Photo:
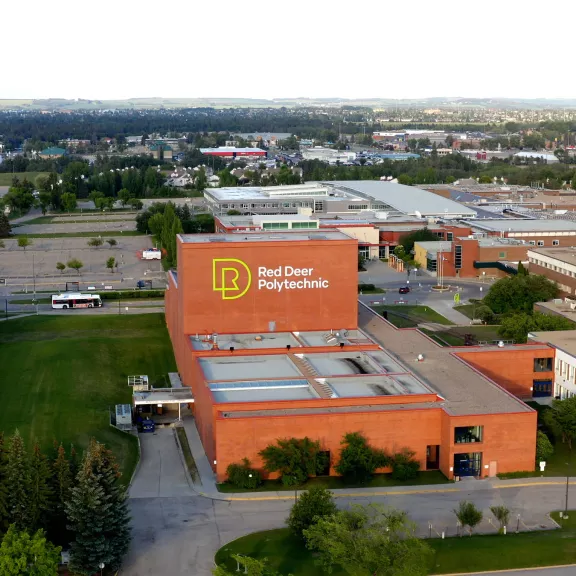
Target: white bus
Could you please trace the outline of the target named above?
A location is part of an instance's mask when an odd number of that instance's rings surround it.
[[[142,253],[142,259],[145,260],[161,260],[161,252],[159,249],[153,248],[149,248],[151,249],[144,250]]]
[[[56,295],[52,295],[52,308],[55,309],[82,308],[102,307],[102,300],[98,294],[84,294],[77,292],[73,293],[63,293]]]

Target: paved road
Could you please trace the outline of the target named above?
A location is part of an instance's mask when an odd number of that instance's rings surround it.
[[[130,492],[130,507],[133,520],[133,542],[122,571],[124,576],[154,576],[158,574],[210,576],[214,555],[222,545],[251,532],[282,527],[293,503],[293,492],[233,495],[236,499],[229,501],[201,496],[200,491],[213,493],[213,476],[197,435],[192,433],[193,422],[186,420],[185,425],[192,450],[204,482],[192,490],[186,485],[182,467],[170,429],[159,431],[158,435],[141,435],[143,458]],[[460,483],[420,487],[369,489],[336,493],[339,507],[347,507],[354,503],[377,502],[405,510],[416,523],[421,536],[429,536],[429,521],[433,526],[433,535],[437,536],[443,531],[450,536],[457,534],[453,510],[461,499],[471,500],[485,512],[485,519],[479,528],[480,532],[494,533],[496,529],[488,520],[490,516],[489,506],[506,505],[512,511],[510,529],[532,530],[555,527],[547,513],[564,507],[564,484],[547,478],[542,485],[534,485],[539,479],[509,481],[469,479]],[[517,576],[566,576],[576,574],[575,569],[571,573],[546,569],[540,572],[519,571]],[[229,497],[215,493],[216,498]]]

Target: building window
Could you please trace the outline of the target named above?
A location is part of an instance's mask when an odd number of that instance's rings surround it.
[[[456,247],[455,245],[455,256],[454,261],[455,265],[455,269],[461,269],[462,267],[462,247],[461,245],[457,245]]]
[[[312,222],[293,222],[292,224],[292,228],[295,229],[318,229],[318,222],[310,221]]]
[[[289,223],[287,222],[263,222],[262,226],[264,230],[275,230],[288,229],[289,227]]]
[[[534,372],[546,372],[552,370],[552,358],[534,358]]]
[[[506,258],[507,253],[505,252],[499,252],[499,258]]]
[[[453,233],[451,232],[447,232],[447,241],[452,241],[453,239]]]
[[[483,432],[483,426],[468,426],[464,427],[455,427],[454,442],[457,444],[463,443],[467,443],[482,442]]]
[[[317,212],[322,212],[324,209],[324,205],[323,201],[315,201],[314,206],[314,211]]]
[[[560,242],[560,241],[556,239],[552,241],[552,245],[555,246],[559,246]]]
[[[544,241],[542,240],[538,240],[537,243],[538,246],[544,246]]]
[[[533,245],[532,246],[536,245],[536,242],[532,240],[530,240],[529,243],[529,245]]]

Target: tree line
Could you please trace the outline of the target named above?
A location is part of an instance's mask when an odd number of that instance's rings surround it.
[[[30,573],[46,575],[56,575],[60,549],[70,549],[70,567],[75,573],[89,576],[100,570],[101,565],[112,571],[118,569],[130,543],[129,519],[125,489],[120,483],[120,474],[112,452],[93,438],[80,461],[73,445],[67,452],[62,444],[55,443],[52,451],[44,453],[36,440],[28,453],[22,437],[17,430],[7,442],[0,433],[0,529],[4,534],[0,555],[0,566],[12,561],[14,567],[21,557],[23,543],[28,542],[37,556],[32,563],[41,561],[49,563],[44,571],[5,572],[11,574]]]

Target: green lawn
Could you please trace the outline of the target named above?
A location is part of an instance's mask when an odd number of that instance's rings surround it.
[[[472,304],[462,304],[464,305],[454,306],[454,310],[455,310],[461,313],[471,319],[474,319],[473,312],[474,314],[475,308],[479,307],[481,305],[477,304],[478,305]]]
[[[383,311],[388,311],[388,319],[391,323],[400,328],[408,328],[415,327],[419,324],[424,323],[436,323],[446,325],[453,325],[450,321],[443,316],[436,312],[431,308],[427,306],[415,305],[377,305],[372,308],[381,315]]]
[[[48,173],[42,172],[35,172],[13,173],[0,173],[0,186],[11,186],[14,177],[16,177],[21,181],[25,179],[36,185],[36,178],[39,176],[48,176]]]
[[[105,218],[100,214],[89,217],[81,217],[81,215],[77,215],[73,216],[68,219],[61,219],[55,220],[55,218],[60,218],[69,215],[66,213],[62,213],[60,214],[56,214],[38,217],[21,223],[22,226],[27,225],[59,224],[96,223],[122,222],[133,221],[133,218],[128,217],[126,218]],[[18,225],[14,226],[17,230]]]
[[[298,487],[298,490],[305,490],[314,486],[321,486],[330,489],[357,488],[366,488],[407,486],[450,483],[440,471],[426,471],[419,473],[418,477],[411,481],[401,482],[393,479],[390,474],[378,474],[374,475],[371,481],[365,484],[359,485],[353,485],[345,483],[341,477],[327,476],[312,478],[304,484]],[[260,487],[255,490],[251,490],[241,489],[227,483],[217,484],[217,488],[221,492],[229,493],[254,492],[279,491],[294,491],[294,487],[286,487],[278,480],[266,480]]]
[[[576,511],[571,511],[568,521],[559,520],[557,512],[553,516],[563,527],[558,530],[514,534],[512,529],[507,536],[492,535],[441,539],[435,538],[428,541],[434,552],[429,565],[429,574],[446,574],[558,565],[574,563],[576,556]],[[322,572],[314,563],[313,554],[306,549],[302,541],[293,537],[286,528],[262,532],[254,533],[234,541],[222,547],[217,553],[215,558],[216,564],[223,564],[232,570],[236,570],[236,563],[229,555],[240,554],[258,558],[267,558],[269,565],[284,575],[291,574],[295,576],[316,576]],[[338,576],[345,576],[348,572],[337,568],[331,573]]]
[[[498,330],[498,326],[491,326],[474,325],[470,326],[455,326],[445,330],[435,332],[425,329],[421,330],[443,346],[465,346],[465,334],[472,334],[476,342],[499,340]]]
[[[109,408],[118,403],[130,403],[131,391],[127,384],[127,376],[131,374],[148,374],[153,381],[162,379],[167,372],[177,370],[163,314],[137,315],[32,316],[0,323],[0,365],[2,369],[2,385],[0,389],[0,403],[2,409],[2,429],[9,435],[18,427],[28,445],[37,437],[44,448],[51,448],[54,440],[71,443],[82,449],[93,436],[105,443],[113,450],[122,467],[124,482],[129,480],[138,458],[136,437],[109,427]]]

